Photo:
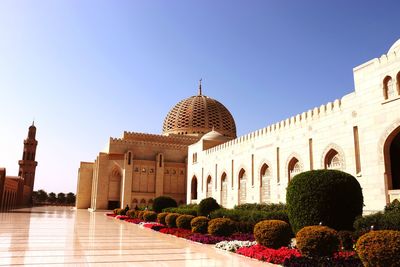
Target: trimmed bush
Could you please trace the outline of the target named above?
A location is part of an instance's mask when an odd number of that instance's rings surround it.
[[[357,235],[360,236],[370,231],[372,225],[374,230],[400,230],[400,212],[394,211],[384,213],[380,212],[362,217],[358,217],[354,223],[354,227]]]
[[[175,208],[169,208],[163,209],[163,212],[176,213],[184,215],[191,215],[196,216],[197,214],[197,208],[179,207]]]
[[[354,221],[356,217],[362,215],[363,197],[361,187],[357,180],[351,175],[341,171],[333,170],[314,170],[301,173],[295,176],[290,182],[287,189],[286,200],[289,219],[291,226],[295,233],[306,226],[317,225],[321,222],[326,225],[337,230],[352,230]]]
[[[400,214],[400,201],[397,199],[396,199],[391,202],[391,203],[386,205],[385,210],[384,208],[385,213],[388,212],[399,212]]]
[[[356,250],[359,256],[365,267],[372,267],[376,266],[385,267],[394,267],[400,265],[400,232],[391,230],[382,230],[378,231],[372,231],[360,237],[356,244]]]
[[[216,236],[229,236],[233,234],[234,230],[235,230],[234,223],[231,219],[227,218],[216,218],[218,219],[213,219],[209,221],[207,230],[209,234]]]
[[[253,233],[254,228],[255,224],[254,223],[246,222],[238,222],[234,221],[234,227],[235,225],[236,232],[245,233]]]
[[[136,218],[135,214],[135,210],[131,210],[133,209],[129,210],[126,212],[126,216],[128,216],[130,218]]]
[[[270,203],[268,204],[264,203],[260,204],[256,203],[247,203],[245,204],[237,205],[233,208],[239,210],[245,210],[247,211],[252,210],[256,210],[265,212],[269,212],[286,211],[286,205],[283,203]]]
[[[117,208],[113,210],[113,214],[114,214],[118,215],[118,212],[119,208]]]
[[[291,229],[289,224],[283,221],[277,220],[266,220],[260,222],[255,225],[254,230],[254,236],[258,244],[262,245],[266,247],[271,248],[278,249],[284,246],[286,246],[290,243],[292,234]]]
[[[146,211],[139,211],[135,214],[137,214],[137,218],[141,220],[145,219],[143,217],[143,216],[145,212]]]
[[[202,216],[199,216],[192,219],[191,224],[191,228],[193,233],[199,233],[203,234],[207,233],[208,228],[208,224],[210,220],[206,217]]]
[[[255,210],[244,210],[236,209],[238,210],[232,209],[234,210],[228,209],[218,209],[211,213],[210,216],[211,219],[220,218],[229,218],[234,221],[240,222],[244,222],[249,223],[254,225],[259,222],[265,220],[281,220],[286,222],[290,222],[287,213],[284,211],[266,212]]]
[[[116,214],[119,215],[125,215],[126,213],[125,209],[122,209],[120,208],[116,210]]]
[[[177,227],[176,223],[176,219],[180,216],[182,215],[175,213],[169,213],[165,218],[166,225],[170,228],[174,228]]]
[[[338,251],[339,247],[339,240],[337,232],[333,229],[326,226],[307,226],[300,230],[296,235],[296,243],[297,247],[300,251],[303,256],[312,257],[325,257],[323,256],[331,257],[334,252]]]
[[[210,197],[209,197],[200,201],[198,208],[198,215],[201,216],[208,216],[211,212],[215,210],[220,209],[220,206],[214,198]]]
[[[163,213],[159,213],[157,216],[157,222],[161,224],[166,225],[165,219],[166,217],[169,213],[167,212],[161,212]]]
[[[145,211],[143,214],[143,218],[145,222],[155,222],[157,219],[157,213],[153,211]]]
[[[173,198],[166,196],[159,196],[154,199],[153,206],[152,206],[154,211],[157,213],[163,212],[162,211],[163,209],[171,207],[177,207],[177,203]]]
[[[191,222],[194,217],[193,215],[180,215],[176,220],[176,224],[178,228],[186,229],[191,230]]]

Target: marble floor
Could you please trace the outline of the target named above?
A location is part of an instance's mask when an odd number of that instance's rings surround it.
[[[136,225],[105,217],[103,212],[89,212],[85,210],[74,210],[70,208],[58,207],[39,207],[30,209],[20,209],[7,213],[0,213],[0,266],[126,266],[149,267],[168,266],[179,267],[183,266],[192,267],[202,266],[206,267],[277,266],[261,262],[216,249],[211,245],[203,245],[142,228]]]

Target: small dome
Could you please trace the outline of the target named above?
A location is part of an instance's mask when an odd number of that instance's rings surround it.
[[[198,136],[200,137],[214,129],[214,130],[219,132],[219,134],[232,138],[236,138],[236,126],[233,117],[227,108],[219,102],[202,94],[201,89],[201,83],[200,86],[198,95],[190,97],[181,101],[172,108],[164,120],[163,129],[163,135],[176,134]]]
[[[392,52],[395,52],[400,51],[400,39],[396,41],[391,47],[388,51],[388,54]]]
[[[211,131],[202,136],[201,140],[221,141],[227,141],[231,139],[230,137],[225,136],[218,132],[214,130]]]

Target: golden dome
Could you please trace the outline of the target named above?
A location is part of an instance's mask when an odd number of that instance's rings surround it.
[[[175,134],[197,136],[201,136],[213,130],[217,131],[226,137],[236,138],[236,127],[234,119],[228,109],[222,104],[216,100],[203,95],[201,91],[201,83],[200,86],[198,95],[190,97],[181,101],[172,108],[164,120],[163,129],[163,135]]]

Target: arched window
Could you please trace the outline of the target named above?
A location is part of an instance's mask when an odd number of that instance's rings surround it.
[[[301,166],[299,160],[295,157],[294,157],[289,161],[288,168],[288,181],[290,182],[291,179],[296,175],[302,171],[301,168]]]
[[[383,81],[383,88],[384,98],[386,99],[390,99],[397,96],[397,94],[393,80],[391,76],[386,76],[384,80]]]
[[[238,202],[239,206],[241,204],[245,204],[246,202],[246,188],[247,180],[246,173],[244,169],[241,169],[239,172],[238,180],[239,190],[238,194],[239,194]]]
[[[192,177],[191,186],[191,198],[192,200],[196,200],[197,198],[197,188],[198,186],[197,177],[195,176]]]
[[[207,179],[206,197],[209,198],[207,197],[212,197],[212,180],[211,176],[208,176]]]
[[[224,208],[225,207],[227,206],[228,196],[228,185],[227,176],[225,172],[224,172],[221,177],[221,204]]]
[[[271,198],[270,185],[272,178],[272,174],[270,169],[268,165],[267,164],[263,164],[260,171],[260,187],[261,203],[269,203],[271,202]]]
[[[326,155],[325,157],[324,164],[325,169],[332,169],[341,170],[342,168],[342,164],[340,156],[338,152],[334,149],[330,149]]]
[[[146,200],[145,199],[141,199],[140,204],[141,208],[142,207],[146,206]]]

